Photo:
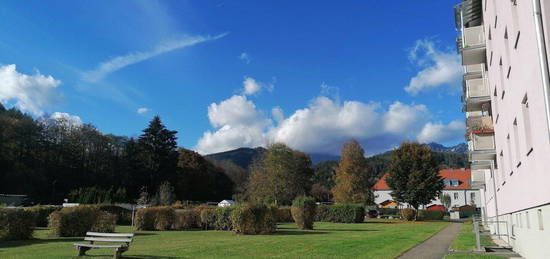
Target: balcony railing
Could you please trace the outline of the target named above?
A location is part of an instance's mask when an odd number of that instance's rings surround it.
[[[466,95],[465,96],[467,99],[472,98],[476,98],[489,97],[490,93],[488,85],[487,80],[486,78],[477,78],[475,79],[471,79],[465,80]]]
[[[472,65],[468,65],[464,66],[464,69],[465,75],[475,74],[476,75],[481,76],[481,75],[485,68],[485,64],[474,64]]]
[[[494,130],[492,118],[491,116],[475,116],[473,117],[468,117],[466,121],[467,130],[470,131],[485,131]]]
[[[462,40],[463,48],[469,48],[481,46],[485,45],[485,34],[484,36],[483,26],[473,26],[475,27],[464,28],[463,31],[462,36]]]
[[[475,189],[482,189],[485,183],[485,170],[479,169],[477,170],[472,170],[471,179],[471,187]]]
[[[494,131],[492,130],[475,130],[469,132],[468,140],[468,144],[469,150],[474,152],[479,151],[493,151],[494,153],[495,148],[494,135]]]

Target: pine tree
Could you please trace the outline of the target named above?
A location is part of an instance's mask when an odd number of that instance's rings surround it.
[[[374,197],[372,189],[373,183],[373,178],[370,173],[364,154],[364,150],[357,141],[351,140],[343,145],[340,162],[336,171],[335,185],[332,190],[334,202],[343,203],[355,203],[372,204],[374,201]]]
[[[415,142],[403,142],[400,147],[392,153],[392,161],[389,167],[387,181],[388,186],[392,189],[391,195],[396,201],[410,204],[416,211],[420,205],[426,205],[439,196],[444,186],[443,180],[439,175],[439,167],[438,162],[430,148]]]
[[[148,127],[143,130],[143,134],[138,139],[140,161],[142,164],[144,173],[148,179],[149,189],[157,189],[161,182],[173,180],[176,171],[178,154],[177,151],[177,137],[174,135],[178,132],[169,130],[162,124],[159,116],[155,116],[150,122]]]

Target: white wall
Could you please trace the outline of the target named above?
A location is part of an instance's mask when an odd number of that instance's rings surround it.
[[[451,207],[457,206],[457,207],[465,205],[471,205],[471,193],[475,193],[474,202],[477,208],[478,207],[482,206],[481,198],[481,194],[479,190],[443,190],[443,194],[448,194],[451,198]],[[394,200],[391,196],[391,191],[387,190],[378,190],[374,191],[375,195],[375,203],[379,204],[387,200]],[[439,205],[443,204],[439,201],[439,197],[430,203],[426,205],[426,207],[432,205],[437,204]],[[455,199],[455,194],[459,197]]]

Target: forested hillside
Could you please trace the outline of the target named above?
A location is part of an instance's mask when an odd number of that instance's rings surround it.
[[[175,189],[176,198],[180,200],[217,200],[230,198],[233,190],[233,181],[225,174],[224,170],[214,165],[195,152],[177,148],[175,131],[168,130],[156,116],[138,139],[101,133],[93,125],[75,125],[66,120],[45,118],[35,119],[15,109],[6,110],[0,103],[0,194],[27,194],[34,203],[59,203],[69,197],[71,201],[96,202],[134,202],[142,192],[148,195],[151,200],[162,182],[169,182]]]

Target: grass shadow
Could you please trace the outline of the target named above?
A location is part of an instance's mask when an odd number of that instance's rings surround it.
[[[10,248],[30,245],[47,243],[64,242],[82,242],[84,238],[58,238],[56,239],[34,239],[26,240],[8,241],[4,241],[0,243],[0,248]]]
[[[303,235],[320,234],[326,234],[330,232],[328,232],[312,230],[314,231],[305,231],[295,230],[293,231],[278,231],[273,234],[274,235]]]
[[[167,259],[178,258],[182,258],[184,257],[165,256],[142,255],[133,255],[125,256],[127,255],[123,255],[119,258],[124,259]],[[110,255],[106,255],[108,254],[104,255],[87,255],[84,257],[74,257],[77,258],[111,258],[114,256]]]

